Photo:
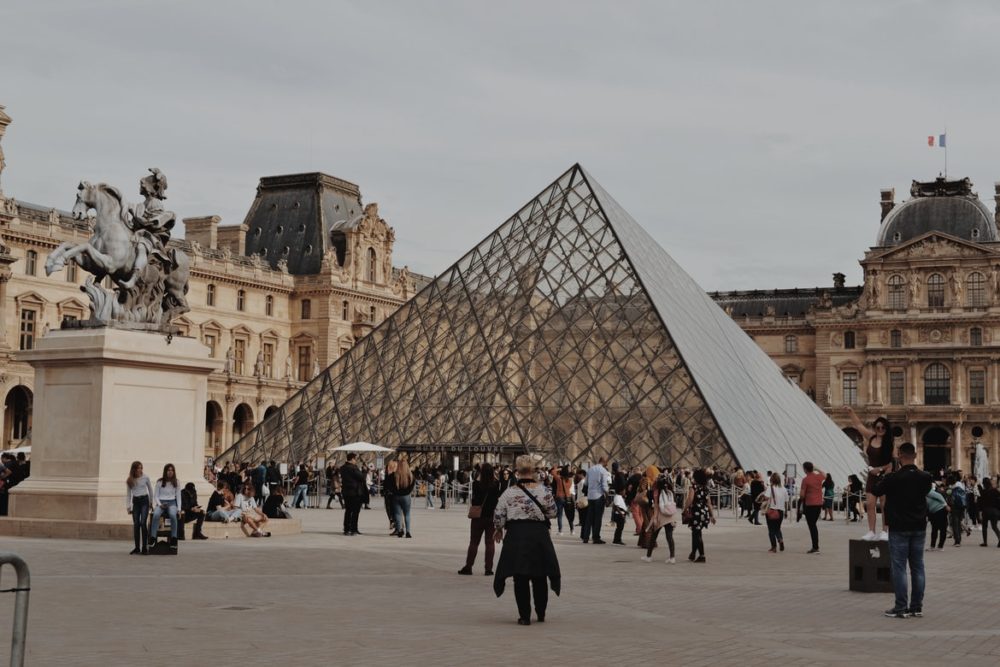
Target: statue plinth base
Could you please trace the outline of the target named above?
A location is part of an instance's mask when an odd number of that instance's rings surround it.
[[[145,473],[155,482],[166,463],[174,463],[180,483],[195,482],[201,505],[207,505],[211,487],[203,478],[208,373],[221,368],[221,362],[210,359],[208,348],[195,339],[113,328],[53,330],[38,341],[35,349],[18,353],[18,359],[29,362],[35,369],[31,477],[10,491],[10,516],[19,519],[43,519],[80,522],[115,523],[130,522],[125,503],[126,481],[132,461],[142,461]],[[96,531],[81,531],[90,536]]]

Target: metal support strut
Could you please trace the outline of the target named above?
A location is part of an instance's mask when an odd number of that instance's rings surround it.
[[[17,577],[17,583],[16,588],[0,589],[0,593],[15,593],[15,608],[12,637],[10,666],[15,667],[23,667],[25,651],[30,585],[30,575],[28,567],[24,560],[15,554],[7,553],[0,553],[0,571],[4,564],[10,564],[14,567]]]

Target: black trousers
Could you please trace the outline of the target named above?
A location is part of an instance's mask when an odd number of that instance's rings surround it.
[[[181,523],[182,526],[187,523],[191,522],[195,522],[195,526],[193,535],[197,535],[201,534],[206,515],[204,511],[200,513],[185,513]],[[183,538],[183,529],[179,533],[179,537]]]
[[[812,543],[812,549],[819,549],[819,538],[817,525],[822,509],[822,505],[810,506],[804,506],[804,515],[806,519]]]
[[[611,517],[616,526],[616,528],[613,539],[613,543],[622,543],[622,534],[626,521],[626,517],[624,513],[613,511]]]
[[[988,528],[991,527],[998,540],[1000,540],[1000,529],[998,529],[998,521],[1000,521],[1000,511],[993,509],[987,509],[982,512],[981,523],[982,525],[983,543],[987,543],[988,532]]]
[[[931,540],[930,545],[939,549],[943,547],[947,536],[948,517],[948,513],[947,509],[942,509],[930,515],[931,529]]]
[[[533,591],[534,604],[536,613],[539,618],[544,618],[546,612],[548,597],[548,587],[546,577],[530,577],[523,575],[514,575],[514,591],[520,619],[530,619],[531,613],[531,599]]]
[[[360,496],[350,496],[344,498],[345,502],[344,525],[344,533],[354,533],[358,532],[358,522],[363,498]]]
[[[956,545],[961,544],[963,531],[962,526],[962,520],[964,517],[964,508],[959,507],[957,508],[952,508],[950,516],[953,540]]]
[[[703,538],[703,532],[701,528],[697,528],[691,527],[692,539],[692,549],[689,558],[693,560],[696,557],[705,557],[705,550]]]

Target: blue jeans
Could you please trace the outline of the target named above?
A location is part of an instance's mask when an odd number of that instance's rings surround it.
[[[925,587],[924,548],[926,537],[926,531],[899,531],[889,530],[889,543],[892,581],[895,594],[895,602],[894,609],[898,611],[906,609],[921,610]],[[909,603],[907,601],[907,584],[906,573],[908,563],[910,571],[911,587]]]
[[[135,547],[137,550],[144,549],[148,540],[148,535],[147,520],[150,508],[148,495],[133,498],[132,515]]]
[[[566,503],[565,499],[556,497],[555,500],[555,505],[557,517],[558,532],[562,533],[563,523],[563,508]]]
[[[407,495],[398,495],[393,497],[395,522],[396,530],[402,532],[405,521],[405,534],[410,535],[411,517],[411,496]]]
[[[295,491],[293,498],[293,508],[298,508],[300,499],[308,508],[308,498],[307,500],[308,485],[297,485]]]
[[[151,523],[150,536],[154,541],[159,524],[160,518],[164,511],[168,513],[171,529],[170,537],[176,539],[178,530],[178,506],[175,500],[163,501],[162,505],[158,503],[154,508]]]

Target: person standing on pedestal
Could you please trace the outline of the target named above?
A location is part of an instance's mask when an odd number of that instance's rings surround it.
[[[921,617],[925,585],[924,558],[924,546],[926,537],[927,505],[926,497],[931,488],[932,480],[929,474],[918,469],[915,464],[916,452],[913,443],[902,443],[898,452],[901,468],[897,471],[886,476],[875,485],[874,494],[878,497],[887,497],[887,515],[883,520],[889,527],[889,544],[892,580],[895,594],[895,605],[885,612],[885,616],[894,618]],[[908,601],[906,576],[907,564],[910,570],[911,588]]]
[[[847,406],[848,413],[856,430],[860,432],[867,442],[865,455],[870,468],[865,486],[866,496],[866,503],[865,507],[869,530],[862,539],[867,540],[883,540],[888,539],[883,523],[883,529],[880,533],[876,532],[877,517],[875,496],[872,491],[879,478],[893,469],[893,453],[894,447],[891,423],[884,417],[879,417],[874,421],[871,429],[867,428],[860,420],[851,407]],[[883,516],[886,510],[883,506]]]
[[[346,507],[344,517],[344,534],[349,536],[360,534],[358,523],[363,497],[365,477],[355,463],[357,456],[354,452],[349,452],[346,458],[346,462],[340,469],[343,496]]]
[[[147,554],[148,529],[146,522],[150,508],[150,503],[153,496],[153,489],[151,481],[143,472],[143,464],[139,461],[133,461],[127,481],[126,509],[128,513],[132,515],[135,548],[130,552],[131,555],[142,554]]]

